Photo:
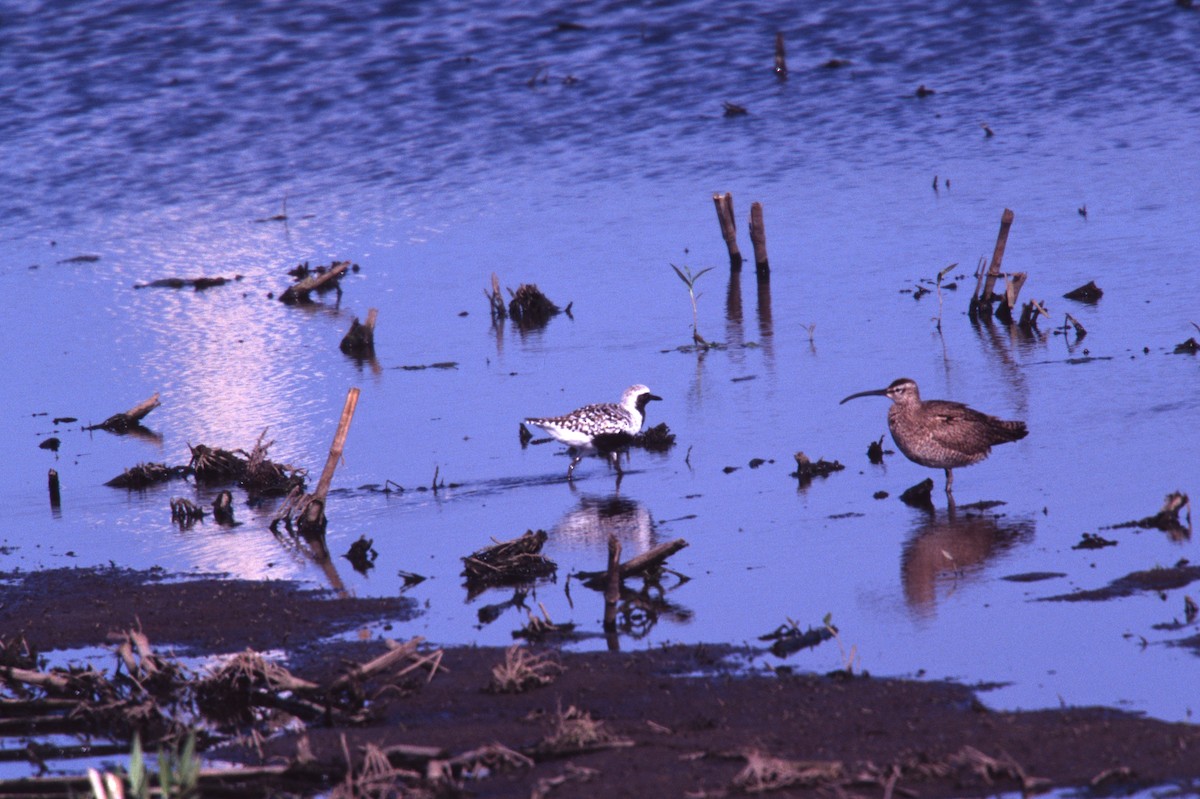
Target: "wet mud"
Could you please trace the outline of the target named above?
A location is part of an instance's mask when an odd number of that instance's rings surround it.
[[[63,569],[7,576],[0,592],[0,625],[38,651],[112,644],[109,633],[130,626],[164,652],[175,649],[197,654],[282,648],[287,657],[269,670],[298,696],[318,685],[352,687],[369,708],[368,715],[318,714],[267,741],[248,735],[264,717],[306,716],[312,703],[281,701],[267,713],[247,714],[237,734],[210,735],[201,747],[205,757],[236,766],[203,770],[201,787],[228,795],[359,795],[370,786],[422,794],[495,797],[628,795],[721,796],[767,786],[782,789],[776,795],[805,796],[847,791],[866,796],[905,795],[944,797],[1089,786],[1110,790],[1200,780],[1200,729],[1097,707],[1002,713],[986,708],[986,692],[951,683],[880,679],[863,674],[798,675],[786,667],[747,671],[743,664],[757,653],[728,646],[673,646],[637,653],[576,653],[540,648],[517,655],[494,648],[456,648],[419,655],[420,669],[402,665],[417,645],[328,639],[336,631],[407,618],[412,609],[407,601],[339,599],[289,586],[216,579],[171,580],[163,573]],[[0,790],[68,792],[70,780],[31,778],[0,783]],[[15,691],[11,673],[0,676],[6,695]],[[226,713],[224,728],[239,727]]]

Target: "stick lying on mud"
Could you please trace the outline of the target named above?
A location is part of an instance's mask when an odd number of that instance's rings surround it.
[[[295,304],[311,302],[309,294],[320,289],[331,281],[338,281],[351,265],[350,261],[343,261],[332,264],[330,268],[319,274],[303,279],[286,289],[280,296],[280,301],[286,304]],[[336,282],[333,286],[340,288]]]
[[[83,428],[87,430],[103,429],[110,432],[121,433],[140,426],[141,420],[149,413],[160,405],[159,395],[157,391],[153,396],[139,403],[123,413],[114,414],[98,425],[93,425]]]
[[[619,565],[619,578],[623,580],[632,577],[646,575],[661,567],[669,557],[689,545],[685,539],[679,538],[662,544]],[[604,571],[580,572],[575,575],[591,588],[606,588],[609,570]],[[618,548],[617,558],[620,553]]]

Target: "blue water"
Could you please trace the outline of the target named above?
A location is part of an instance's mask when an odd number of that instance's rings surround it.
[[[1198,632],[1154,628],[1179,618],[1193,586],[1096,604],[1038,601],[1195,556],[1192,540],[1103,527],[1155,513],[1168,491],[1199,492],[1200,361],[1171,351],[1197,331],[1200,158],[1200,15],[1169,3],[810,3],[801,8],[695,2],[534,4],[510,12],[462,3],[380,5],[8,3],[0,19],[0,271],[6,345],[2,424],[0,570],[103,564],[305,581],[362,595],[395,595],[406,571],[431,578],[407,591],[425,612],[389,632],[447,643],[507,644],[528,613],[514,608],[483,626],[478,609],[512,597],[504,590],[467,600],[460,558],[497,539],[545,528],[559,577],[529,594],[528,611],[599,633],[603,600],[567,575],[603,566],[610,533],[632,554],[680,536],[690,543],[669,564],[691,580],[668,583],[669,610],[620,637],[624,649],[697,641],[753,642],[789,619],[808,627],[831,613],[847,652],[827,644],[787,662],[822,672],[845,664],[879,673],[1005,684],[982,698],[1001,708],[1104,704],[1182,720],[1195,712],[1196,650],[1172,645]],[[238,528],[172,526],[169,497],[211,501],[211,493],[180,482],[134,494],[101,485],[139,461],[187,462],[189,443],[249,449],[266,428],[272,458],[320,473],[348,388],[363,391],[329,501],[331,565],[322,566],[266,529],[275,507],[237,504]],[[955,475],[958,501],[1004,500],[995,518],[949,517],[937,475],[893,454],[881,468],[867,463],[866,444],[886,433],[886,400],[837,401],[905,375],[918,380],[926,398],[947,397],[1029,425],[1030,437]],[[649,413],[679,438],[669,454],[633,453],[621,486],[600,460],[581,463],[573,489],[562,480],[568,461],[552,446],[519,447],[518,420],[612,399],[637,381],[664,397]],[[1041,336],[970,325],[965,315],[977,259],[990,256],[1004,208],[1015,211],[1004,267],[1030,274],[1022,296],[1046,301]],[[751,266],[732,282],[710,197],[732,191],[745,254],[749,203],[763,203],[772,274],[764,293]],[[505,288],[532,282],[573,313],[534,333],[491,325],[483,292],[495,272]],[[293,265],[355,261],[341,300],[299,310],[275,302]],[[159,391],[163,404],[146,419],[152,438],[79,431]],[[378,307],[377,362],[359,364],[336,349],[351,319]],[[690,353],[692,306],[670,263],[699,270],[699,332],[729,348]],[[802,488],[790,476],[795,451],[846,463],[847,470]],[[238,274],[241,281],[203,292],[132,288],[139,281]],[[929,475],[939,483],[933,517],[899,503],[899,492]],[[376,567],[363,577],[340,556],[360,535],[374,540]],[[905,293],[954,262],[959,289],[938,296]],[[775,32],[785,34],[790,72],[785,82],[771,73]],[[1091,279],[1106,292],[1094,307],[1060,298]],[[45,494],[49,467],[62,476],[63,508],[52,513]],[[1070,313],[1090,331],[1081,342],[1050,333]],[[1120,541],[1098,552],[1071,549],[1086,531]],[[1033,584],[1000,579],[1033,571],[1066,575]],[[51,433],[64,441],[57,456],[36,446]],[[365,488],[391,479],[407,489],[387,494]],[[456,369],[400,370],[450,360]],[[436,473],[453,487],[424,492]],[[723,101],[749,110],[726,118]]]

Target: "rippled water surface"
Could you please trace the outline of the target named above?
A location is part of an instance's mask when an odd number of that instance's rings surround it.
[[[1196,626],[1183,618],[1189,586],[1102,602],[1043,601],[1195,556],[1191,538],[1105,526],[1154,514],[1169,491],[1197,492],[1200,367],[1173,349],[1198,331],[1200,15],[1167,3],[808,3],[802,8],[695,2],[534,4],[506,11],[459,3],[390,3],[372,7],[279,3],[8,4],[0,13],[0,271],[7,364],[0,410],[7,455],[0,467],[2,570],[107,564],[309,581],[363,595],[409,594],[426,610],[390,632],[446,643],[505,644],[528,617],[524,608],[484,609],[512,598],[510,589],[467,598],[459,559],[490,542],[544,528],[559,577],[528,595],[527,610],[599,634],[603,600],[568,574],[603,567],[610,534],[632,555],[677,537],[686,539],[658,616],[637,615],[619,642],[625,650],[679,641],[751,642],[790,619],[805,627],[832,613],[846,655],[830,643],[787,659],[796,668],[830,671],[851,654],[869,672],[1004,684],[983,696],[994,707],[1108,704],[1181,720],[1195,712]],[[320,473],[348,388],[363,391],[329,501],[331,565],[322,566],[266,529],[276,507],[237,500],[238,528],[172,526],[170,497],[210,502],[213,491],[178,482],[136,494],[102,484],[136,462],[186,463],[189,443],[249,449],[265,428],[273,458]],[[955,474],[958,503],[1003,500],[990,514],[947,513],[938,475],[894,455],[873,467],[865,447],[886,433],[886,399],[838,400],[902,376],[916,378],[927,398],[948,397],[1029,425],[1030,436]],[[664,397],[649,413],[678,436],[668,454],[633,453],[620,486],[603,461],[585,460],[572,487],[562,480],[568,461],[554,446],[519,446],[518,421],[611,399],[637,381]],[[1037,335],[966,319],[976,261],[991,254],[1003,209],[1015,211],[1003,265],[1030,274],[1021,297],[1043,300],[1049,312]],[[771,282],[758,284],[752,266],[731,279],[712,204],[713,191],[733,192],[743,250],[750,202],[764,204]],[[536,332],[492,325],[483,293],[494,272],[506,288],[532,282],[571,312]],[[340,298],[297,309],[274,301],[296,263],[357,262]],[[162,400],[140,437],[79,430],[158,392]],[[377,360],[357,363],[336,348],[352,319],[378,307]],[[670,263],[699,270],[698,330],[725,348],[690,353],[692,307]],[[849,468],[805,487],[789,476],[797,450]],[[203,292],[132,288],[139,281],[204,275],[242,278]],[[934,514],[906,507],[897,495],[928,475],[938,482]],[[365,576],[339,555],[365,535],[379,556]],[[958,288],[913,299],[912,290],[954,262]],[[1060,295],[1092,279],[1105,291],[1098,305],[1079,305]],[[788,79],[771,73],[775,32],[787,42]],[[1082,341],[1052,333],[1070,312],[1089,332]],[[46,471],[62,476],[62,510],[48,507]],[[1084,532],[1118,541],[1114,548],[1075,550]],[[63,440],[57,455],[36,446],[51,434]],[[430,578],[404,590],[403,572]],[[401,369],[447,361],[454,369]],[[371,490],[392,479],[404,492]]]

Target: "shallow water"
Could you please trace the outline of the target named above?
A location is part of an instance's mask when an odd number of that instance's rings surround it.
[[[447,643],[505,644],[528,617],[518,608],[481,625],[478,611],[513,596],[500,590],[467,600],[459,559],[496,539],[545,528],[559,579],[530,593],[527,609],[598,634],[603,600],[567,575],[602,567],[610,533],[629,555],[680,536],[690,543],[669,565],[691,579],[670,588],[669,611],[621,636],[623,649],[696,641],[751,642],[790,619],[808,627],[830,613],[842,640],[788,658],[798,669],[831,670],[850,658],[869,672],[1006,684],[983,695],[996,708],[1107,704],[1180,720],[1193,714],[1196,650],[1172,645],[1198,631],[1154,629],[1182,616],[1186,588],[1099,603],[1039,601],[1191,557],[1194,545],[1156,532],[1101,528],[1155,513],[1168,491],[1196,492],[1199,362],[1171,351],[1195,330],[1200,46],[1200,16],[1163,3],[1073,4],[817,3],[804,13],[701,1],[639,6],[600,2],[490,12],[465,4],[393,4],[374,12],[292,4],[51,8],[19,2],[0,18],[0,184],[0,271],[8,372],[0,412],[8,454],[1,468],[3,570],[109,563],[331,584],[362,596],[398,593],[404,571],[431,578],[406,591],[427,607],[420,619],[390,631]],[[380,554],[365,577],[335,555],[335,575],[266,530],[275,507],[238,504],[236,529],[172,526],[168,498],[213,496],[182,482],[131,494],[101,484],[139,461],[187,462],[187,443],[249,449],[265,428],[274,459],[320,472],[348,387],[363,390],[329,505],[329,548],[337,555],[366,535]],[[939,487],[933,516],[900,504],[898,493],[932,473],[893,454],[880,468],[867,463],[866,444],[886,433],[886,400],[837,401],[905,374],[925,392],[1029,423],[1030,437],[955,475],[958,501],[1004,500],[996,518],[949,517]],[[519,447],[518,420],[611,399],[636,381],[657,392],[649,423],[667,422],[679,442],[666,456],[634,452],[620,486],[602,461],[581,463],[573,489],[562,480],[568,461],[552,446]],[[969,324],[965,314],[976,260],[991,253],[1003,208],[1015,211],[1004,267],[1030,273],[1022,297],[1046,300],[1041,336]],[[749,202],[763,202],[773,272],[766,292],[749,266],[731,282],[710,199],[714,191],[733,192],[744,252]],[[534,282],[573,313],[534,333],[492,326],[483,293],[495,271],[505,287]],[[294,264],[354,260],[341,300],[298,310],[273,301]],[[146,419],[152,438],[79,431],[159,391],[163,404]],[[699,332],[730,347],[701,355],[676,349],[691,340],[691,305],[670,264],[716,268],[698,281]],[[377,362],[360,364],[336,350],[347,326],[378,307]],[[848,469],[802,488],[791,476],[794,451],[841,461]],[[241,274],[240,282],[202,292],[131,288],[138,281]],[[958,289],[938,298],[902,293],[957,261]],[[791,71],[785,82],[771,74],[774,32],[784,32]],[[1091,279],[1106,293],[1090,307],[1060,297]],[[1069,312],[1090,331],[1080,343],[1050,333]],[[1086,531],[1120,541],[1098,552],[1071,549]],[[46,469],[62,476],[62,510],[49,509]],[[1064,575],[1034,583],[1002,579],[1032,571]],[[64,442],[57,456],[35,446],[52,433]],[[747,107],[747,116],[723,117],[723,100]],[[458,486],[423,492],[435,475]],[[401,370],[451,360],[455,369]],[[404,493],[371,490],[392,479]]]

